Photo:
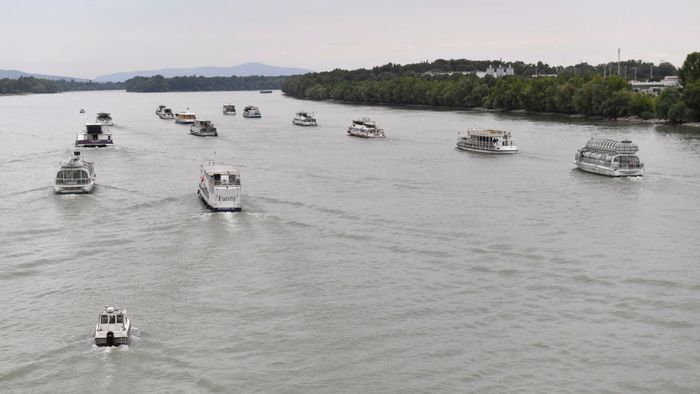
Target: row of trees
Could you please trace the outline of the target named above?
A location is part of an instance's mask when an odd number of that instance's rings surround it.
[[[273,89],[280,89],[283,81],[287,78],[279,76],[277,77],[255,76],[239,77],[235,76],[227,77],[213,77],[189,76],[166,78],[160,75],[150,77],[137,77],[127,80],[125,83],[126,90],[130,92],[158,92],[181,91],[227,91],[250,90]]]
[[[116,83],[81,82],[70,80],[54,80],[42,79],[31,77],[21,77],[17,79],[0,79],[0,95],[32,93],[54,93],[70,91],[95,90],[101,90],[124,89],[123,84]]]
[[[670,88],[663,90],[659,97],[633,91],[623,76],[602,77],[598,72],[576,73],[561,72],[555,77],[534,77],[519,75],[498,78],[459,74],[430,76],[414,74],[414,65],[401,66],[390,64],[369,70],[363,69],[351,71],[337,70],[291,77],[284,82],[282,89],[284,93],[294,97],[322,100],[330,99],[343,101],[406,105],[423,105],[439,107],[480,107],[510,110],[521,109],[534,112],[547,112],[567,114],[580,114],[613,118],[627,116],[638,116],[645,119],[656,117],[676,123],[686,121],[700,120],[700,77],[690,78],[685,76],[683,88]],[[700,75],[700,64],[696,73],[691,66],[700,53],[689,55],[680,74]]]

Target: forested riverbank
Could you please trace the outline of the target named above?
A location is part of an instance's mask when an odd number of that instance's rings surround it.
[[[431,64],[425,63],[405,65],[389,64],[371,69],[337,70],[289,77],[282,85],[282,91],[289,96],[309,99],[396,105],[420,105],[436,107],[476,108],[480,107],[497,110],[524,110],[528,112],[594,116],[609,118],[636,117],[643,119],[659,118],[674,123],[700,121],[700,53],[691,53],[687,58],[682,68],[678,70],[682,87],[664,89],[658,96],[633,91],[628,81],[622,76],[605,76],[597,70],[608,70],[602,66],[555,68],[544,65],[527,65],[519,62],[514,66],[516,75],[495,78],[489,75],[482,77],[465,73],[465,68],[483,67],[483,62],[457,61],[437,61]],[[557,70],[557,75],[541,76],[532,69],[548,71]],[[429,71],[438,66],[438,73]]]
[[[167,92],[176,91],[183,92],[206,91],[236,91],[253,90],[280,89],[283,82],[287,77],[283,76],[251,76],[239,77],[235,76],[227,77],[215,77],[187,76],[167,78],[160,75],[150,77],[137,77],[130,79],[125,82],[125,87],[128,92]]]
[[[0,80],[0,95],[9,95],[35,93],[58,93],[72,91],[112,90],[124,89],[124,84],[109,82],[104,83],[94,82],[82,82],[70,80],[53,80],[30,77],[21,77],[17,79],[4,78]]]

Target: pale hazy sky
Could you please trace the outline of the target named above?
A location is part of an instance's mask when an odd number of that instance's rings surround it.
[[[582,0],[576,1],[486,1],[458,0],[410,1],[359,0],[340,2],[314,0],[298,1],[246,0],[0,0],[0,69],[17,69],[27,72],[90,78],[114,72],[172,67],[229,66],[255,61],[281,66],[303,67],[319,71],[340,68],[371,67],[389,62],[404,63],[443,58],[497,59],[533,62],[540,60],[553,65],[567,65],[584,61],[594,64],[617,59],[617,47],[622,47],[622,57],[658,62],[666,60],[680,67],[687,53],[700,50],[700,0],[645,1]]]

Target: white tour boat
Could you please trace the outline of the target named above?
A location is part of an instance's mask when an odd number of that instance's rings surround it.
[[[311,113],[304,111],[298,111],[293,119],[292,124],[302,126],[316,126],[318,125],[313,113]]]
[[[99,123],[87,123],[85,126],[85,130],[77,134],[75,145],[77,147],[104,147],[113,145],[112,134],[109,132],[103,130],[103,125]]]
[[[241,211],[241,181],[239,173],[235,168],[229,165],[217,164],[213,161],[209,161],[205,164],[202,164],[198,192],[201,198],[207,206],[216,211]]]
[[[155,112],[157,116],[161,119],[174,119],[174,114],[171,109],[163,105],[159,105],[156,111]]]
[[[131,323],[126,314],[126,310],[120,310],[114,307],[107,306],[98,314],[98,321],[96,325],[94,338],[96,346],[118,346],[124,344],[128,344],[129,337],[131,332]]]
[[[55,193],[63,194],[72,193],[90,193],[94,188],[96,181],[96,175],[94,169],[93,162],[83,160],[79,151],[75,151],[73,156],[68,160],[62,164],[56,175],[54,186]]]
[[[261,113],[258,107],[254,106],[246,106],[244,109],[243,113],[243,117],[248,118],[261,118]]]
[[[365,138],[384,138],[385,134],[383,129],[377,127],[375,122],[368,118],[361,118],[363,119],[353,120],[352,125],[348,128],[347,133],[348,135],[353,136]]]
[[[196,136],[218,136],[217,130],[214,126],[211,121],[205,120],[195,120],[195,121],[190,128],[190,133]]]
[[[223,114],[226,115],[236,115],[236,110],[235,105],[230,105],[223,105]]]
[[[639,147],[628,140],[618,141],[610,139],[598,138],[591,138],[584,147],[578,150],[574,158],[574,162],[581,170],[613,177],[632,176],[643,176],[644,169],[644,165],[636,154]]]
[[[518,150],[512,137],[510,132],[506,131],[486,129],[488,130],[474,129],[470,129],[466,133],[462,132],[458,133],[457,147],[462,150],[478,152],[504,154],[508,154],[517,153]]]
[[[192,124],[194,123],[196,119],[196,115],[188,110],[183,110],[176,113],[175,117],[175,121],[176,123],[185,124]]]
[[[112,126],[114,125],[113,120],[110,113],[102,112],[101,112],[97,114],[96,119],[96,123],[99,123],[104,126]]]

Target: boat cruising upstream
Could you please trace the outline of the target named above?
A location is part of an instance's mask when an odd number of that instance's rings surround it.
[[[113,145],[112,134],[109,132],[103,130],[103,125],[99,123],[89,123],[85,125],[85,130],[77,134],[75,145],[77,147],[104,147]]]
[[[226,115],[236,115],[236,110],[235,105],[223,105],[223,114]]]
[[[352,125],[348,128],[347,133],[348,135],[353,136],[365,138],[384,138],[385,136],[384,130],[380,128],[377,128],[375,121],[368,118],[361,118],[363,119],[353,120]]]
[[[206,205],[214,211],[241,211],[241,182],[239,172],[233,166],[221,164],[217,164],[213,161],[209,161],[201,166],[200,180],[198,188],[198,193]]]
[[[111,117],[110,113],[102,112],[101,112],[97,114],[96,119],[96,123],[99,123],[104,126],[112,126],[114,125],[113,120]]]
[[[120,310],[114,307],[107,306],[98,314],[98,321],[96,325],[94,338],[96,346],[118,346],[123,344],[127,344],[131,333],[131,322],[126,314],[126,310]]]
[[[75,151],[73,155],[66,162],[62,163],[60,168],[56,175],[54,186],[54,192],[59,194],[78,193],[90,193],[94,188],[96,181],[96,175],[94,169],[93,162],[85,161],[81,156],[80,151]]]
[[[195,121],[190,128],[190,133],[196,136],[218,136],[217,130],[214,126],[211,121],[205,120],[195,120]]]
[[[183,110],[178,112],[175,116],[175,122],[181,124],[192,124],[194,123],[196,119],[196,115],[193,113],[188,110],[190,109],[186,110]]]
[[[298,111],[293,119],[292,124],[302,126],[317,126],[317,121],[313,115],[315,114],[304,111]]]
[[[261,118],[261,113],[258,107],[254,106],[246,106],[244,109],[243,113],[243,117],[248,118]]]
[[[584,147],[578,150],[574,157],[574,163],[583,171],[615,177],[630,176],[643,176],[644,169],[644,165],[636,154],[638,151],[638,146],[629,140],[618,141],[610,139],[598,138],[591,138]]]
[[[158,115],[160,119],[174,119],[174,115],[171,109],[163,105],[159,105],[156,111],[155,110],[156,115]]]
[[[260,90],[259,93],[264,94],[268,94],[272,93],[272,90]]]
[[[478,152],[502,154],[510,154],[517,153],[518,150],[512,137],[510,132],[506,131],[488,129],[484,130],[480,129],[472,129],[465,132],[458,133],[457,148],[464,150]]]

